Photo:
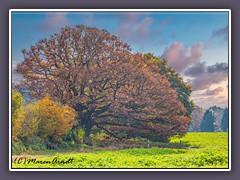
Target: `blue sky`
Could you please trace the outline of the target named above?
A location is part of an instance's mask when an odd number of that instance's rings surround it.
[[[96,27],[100,29],[105,29],[111,33],[118,36],[122,40],[130,44],[133,52],[140,52],[144,53],[149,52],[153,53],[157,56],[167,58],[170,65],[183,75],[185,80],[195,89],[192,97],[195,103],[205,108],[215,104],[223,107],[227,107],[227,83],[228,43],[228,12],[12,12],[12,60],[14,64],[22,61],[23,57],[21,53],[22,48],[28,49],[42,38],[49,38],[51,34],[58,33],[61,27],[65,26],[69,26],[73,27],[78,24]]]

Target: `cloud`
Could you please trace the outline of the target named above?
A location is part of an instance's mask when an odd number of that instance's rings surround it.
[[[168,60],[168,64],[174,68],[177,72],[183,72],[185,69],[194,64],[199,63],[202,55],[203,48],[203,44],[201,43],[197,43],[195,44],[191,47],[184,48],[182,44],[177,42],[175,42],[168,48],[166,48],[161,57],[164,58],[166,58]]]
[[[139,24],[135,26],[135,31],[136,31],[138,35],[143,36],[149,35],[148,34],[148,28],[152,25],[153,21],[154,20],[150,17],[145,17]]]
[[[225,27],[220,29],[213,30],[212,35],[213,38],[222,38],[226,41],[228,41],[228,26]]]
[[[167,17],[166,19],[160,22],[160,28],[159,26],[160,30],[167,26],[171,23],[173,22],[173,18],[171,17]]]
[[[195,64],[194,66],[193,66],[189,68],[184,71],[184,75],[194,77],[196,77],[204,73],[206,68],[206,63],[204,62],[202,63]]]
[[[67,17],[67,13],[63,13],[64,12],[60,13],[50,13],[46,14],[45,21],[44,19],[43,23],[40,23],[35,26],[39,31],[49,32],[50,31],[55,31],[62,27],[66,26],[68,24]]]
[[[84,21],[84,22],[86,26],[90,26],[97,25],[98,24],[96,20],[94,19],[94,15],[89,13],[90,14],[84,14],[81,16],[83,21]]]
[[[204,44],[204,49],[206,49],[210,47],[214,42],[214,40],[219,39],[221,39],[225,41],[226,42],[228,42],[228,26],[225,27],[220,29],[216,29],[212,31],[212,34],[211,38],[207,40]]]
[[[198,76],[203,74],[204,73],[208,73],[208,74],[210,73],[215,74],[213,73],[218,73],[222,72],[223,73],[227,73],[228,71],[228,67],[227,63],[217,63],[213,65],[207,66],[205,62],[201,62],[203,63],[198,63],[190,67],[184,71],[184,75],[192,77],[198,77]]]
[[[16,61],[12,61],[12,70],[15,70],[18,64]]]
[[[160,22],[158,26],[157,25],[155,32],[153,33],[158,35],[158,37],[155,37],[153,38],[158,40],[158,46],[159,44],[161,45],[165,45],[169,44],[169,41],[172,40],[176,39],[177,38],[177,34],[174,32],[173,32],[167,36],[166,36],[162,34],[165,28],[166,28],[167,31],[167,26],[169,26],[174,20],[173,18],[169,16],[170,17],[168,17]]]
[[[188,82],[194,90],[199,90],[208,89],[212,84],[216,84],[221,82],[227,80],[228,76],[228,65],[225,63],[217,63],[213,65],[209,66],[208,66],[204,63],[199,63],[187,69],[184,73],[185,76],[188,76],[192,78],[193,79],[188,80]]]
[[[204,43],[204,49],[206,49],[210,47],[213,43],[213,39],[212,38],[208,40]]]
[[[138,49],[136,50],[143,52],[143,51],[147,52],[151,51],[151,50],[146,42],[150,42],[152,44],[156,47],[160,45],[168,44],[168,40],[171,39],[175,39],[177,35],[173,33],[172,32],[170,36],[163,36],[162,32],[169,24],[173,22],[174,19],[170,16],[163,19],[157,19],[152,17],[151,14],[144,14],[132,13],[128,13],[126,14],[122,14],[117,16],[113,16],[118,24],[118,26],[114,33],[116,35],[121,39],[133,45],[137,44]]]
[[[228,65],[225,63],[216,63],[215,65],[210,66],[209,65],[207,70],[209,73],[222,72],[228,72]]]
[[[119,15],[121,16],[116,16],[120,18],[120,21],[124,23],[125,21],[125,23],[130,22],[136,22],[137,20],[140,16],[139,14],[135,13],[127,13],[123,14]]]
[[[217,87],[219,88],[216,88],[212,90],[208,89],[205,94],[208,95],[217,95],[224,90],[222,87]]]
[[[226,96],[201,96],[197,97],[194,97],[192,98],[195,104],[205,109],[208,109],[209,107],[217,105],[219,107],[220,107],[224,108],[228,106],[228,97]]]
[[[212,84],[216,84],[221,82],[227,79],[227,75],[226,75],[219,73],[211,76],[207,73],[203,74],[200,77],[196,78],[195,79],[188,82],[194,90],[200,90],[209,88]]]
[[[20,74],[16,72],[16,68],[18,63],[16,61],[12,61],[12,83],[14,84],[18,84],[22,81],[20,80],[23,80],[23,76]]]
[[[121,15],[120,19],[119,28],[116,33],[118,36],[125,40],[127,39],[130,40],[138,41],[149,35],[149,29],[152,24],[153,24],[153,20],[152,17],[147,16],[142,19],[139,18],[141,17],[137,14],[131,13],[127,13],[129,14],[125,14]]]

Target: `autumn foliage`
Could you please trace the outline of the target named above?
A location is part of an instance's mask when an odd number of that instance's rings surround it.
[[[165,75],[167,79],[171,84],[171,88],[175,90],[177,94],[178,98],[178,99],[184,106],[187,111],[186,115],[189,117],[191,117],[193,110],[196,108],[193,102],[190,98],[192,92],[192,88],[183,80],[183,78],[180,73],[176,72],[172,67],[167,64],[167,61],[168,60],[157,57],[150,53],[144,54],[144,56],[150,61],[155,64],[158,68],[157,72],[161,74],[161,75]]]
[[[24,118],[23,113],[24,113],[23,108],[23,106],[24,100],[22,96],[18,91],[14,90],[12,90],[12,109],[11,107],[12,115],[12,139],[14,140],[18,139],[19,133],[21,129],[21,124]]]
[[[26,108],[25,113],[25,120],[22,125],[22,136],[35,135],[36,135],[45,141],[58,142],[62,141],[65,137],[67,132],[71,129],[74,124],[74,121],[76,114],[74,110],[66,105],[64,106],[56,102],[51,101],[49,97],[46,97],[33,104],[29,104]],[[31,127],[31,129],[28,128]]]
[[[17,138],[25,140],[31,137],[38,137],[45,142],[51,141],[52,142],[61,142],[66,137],[66,133],[72,128],[75,123],[74,118],[75,120],[76,113],[73,109],[65,105],[64,106],[56,102],[53,102],[48,96],[37,102],[28,104],[21,112],[21,119],[19,120],[13,116],[13,129],[12,133],[15,141]]]
[[[160,69],[156,64],[150,61],[140,53],[132,54],[130,46],[104,30],[78,25],[74,28],[67,27],[62,29],[60,34],[55,34],[48,39],[42,39],[28,50],[23,50],[24,61],[17,66],[17,71],[23,75],[24,79],[23,84],[27,86],[33,97],[42,98],[48,94],[55,101],[73,108],[77,113],[76,118],[79,126],[83,127],[85,132],[84,139],[84,143],[91,144],[90,135],[92,127],[96,127],[117,138],[125,138],[139,136],[148,138],[152,140],[160,141],[174,135],[184,135],[191,121],[183,104],[178,100],[178,96],[175,90],[171,88],[171,85],[165,75],[158,73]],[[43,124],[48,124],[46,127],[43,125],[39,133],[43,132],[47,132],[48,136],[57,139],[56,134],[63,134],[63,130],[71,128],[66,124],[62,125],[65,121],[62,114],[58,115],[60,111],[55,109],[57,105],[47,99],[40,101],[38,107],[42,108],[39,118]],[[57,123],[61,124],[61,129],[51,129],[52,123]],[[60,122],[56,122],[55,117],[59,116]],[[69,116],[67,121],[74,116]]]

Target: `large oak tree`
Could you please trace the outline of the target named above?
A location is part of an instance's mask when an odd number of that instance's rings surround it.
[[[171,85],[165,76],[157,73],[158,67],[141,54],[132,54],[129,45],[121,41],[115,36],[104,30],[79,25],[74,28],[66,27],[62,29],[60,34],[54,34],[48,39],[42,39],[28,50],[22,50],[24,57],[24,61],[17,66],[17,71],[23,75],[24,79],[22,83],[27,86],[33,97],[41,98],[48,94],[53,100],[58,101],[74,108],[77,113],[78,126],[83,126],[85,133],[84,142],[91,145],[90,136],[92,127],[95,126],[118,138],[121,134],[124,138],[133,137],[137,135],[160,141],[174,135],[184,135],[188,128],[190,121],[187,112],[182,103],[178,101],[178,97],[176,91],[171,88]]]

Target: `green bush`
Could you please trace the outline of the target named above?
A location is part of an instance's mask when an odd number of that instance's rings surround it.
[[[100,131],[94,134],[92,133],[90,136],[93,144],[97,146],[104,147],[114,143],[114,141],[115,141],[117,140],[113,138],[107,134],[103,132]]]
[[[21,139],[17,139],[16,141],[12,141],[12,149],[14,154],[18,154],[22,152],[33,151],[46,150],[46,144],[42,139],[37,136],[31,136],[29,137],[25,137]]]
[[[25,151],[28,149],[26,147],[21,140],[17,139],[18,140],[12,141],[12,153],[15,154],[20,154],[20,153]]]
[[[67,141],[72,143],[73,144],[79,144],[83,143],[84,132],[83,128],[75,128],[73,129],[72,129],[69,131],[68,132],[66,135],[66,139]]]
[[[60,149],[65,149],[71,147],[71,143],[70,142],[66,142],[62,141],[64,142],[58,143],[57,147]]]

